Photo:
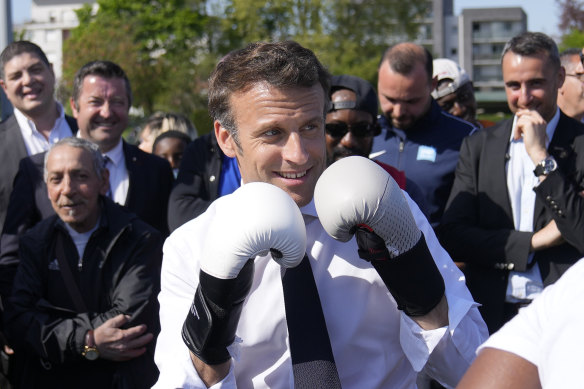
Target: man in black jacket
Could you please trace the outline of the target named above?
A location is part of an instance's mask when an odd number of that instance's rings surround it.
[[[241,176],[235,158],[227,157],[218,146],[214,131],[210,133],[200,136],[188,145],[185,150],[175,185],[170,195],[168,210],[168,224],[171,232],[188,221],[193,219],[203,213],[212,202],[223,195],[231,193],[240,186]]]
[[[7,335],[18,356],[25,359],[25,367],[19,383],[21,387],[70,388],[149,388],[156,380],[158,373],[153,361],[154,338],[159,330],[156,296],[159,290],[162,239],[160,233],[105,196],[109,189],[108,173],[98,147],[86,140],[78,138],[66,138],[51,148],[46,157],[45,175],[51,205],[57,214],[42,221],[22,237],[20,247],[20,263],[6,313]]]
[[[454,260],[464,262],[467,284],[476,301],[482,305],[480,310],[492,334],[517,313],[519,308],[530,303],[547,286],[555,282],[572,265],[584,255],[584,151],[584,125],[564,114],[557,106],[557,94],[564,81],[565,71],[560,62],[557,46],[551,38],[541,33],[526,32],[511,39],[505,46],[502,57],[502,71],[509,108],[514,113],[514,117],[466,138],[462,145],[454,183],[439,232],[442,243]]]

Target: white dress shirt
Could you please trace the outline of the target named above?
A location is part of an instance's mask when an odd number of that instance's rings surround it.
[[[584,312],[582,305],[584,294],[584,258],[580,260],[567,270],[557,282],[545,288],[541,295],[534,300],[532,304],[519,310],[519,314],[488,339],[480,348],[490,347],[510,352],[519,356],[537,366],[539,377],[543,388],[572,388],[581,387],[584,377],[582,354],[584,347],[584,339],[581,334],[584,326]]]
[[[513,215],[515,230],[533,232],[534,209],[536,196],[533,188],[539,184],[539,178],[533,174],[535,166],[527,152],[522,138],[514,141],[513,136],[517,120],[515,116],[512,128],[509,150],[509,160],[507,164],[507,184]],[[533,299],[543,291],[543,282],[538,265],[534,266],[523,272],[511,271],[509,275],[506,296],[506,302],[519,302]],[[554,116],[546,126],[546,149],[552,138],[560,116],[559,107]],[[528,262],[532,261],[534,253],[531,253]]]
[[[395,301],[372,265],[358,257],[355,238],[343,244],[329,237],[318,220],[313,202],[302,208],[307,230],[307,251],[320,297],[342,388],[415,388],[417,372],[423,370],[447,386],[455,386],[474,358],[476,349],[488,336],[486,327],[466,286],[464,277],[438,242],[431,227],[415,203],[405,193],[417,223],[423,233],[445,282],[449,313],[449,326],[425,332],[410,318],[398,310]],[[229,374],[212,388],[293,388],[293,378],[284,305],[280,268],[269,255],[255,258],[255,272],[251,291],[245,301],[236,334],[236,342],[228,349],[233,357]],[[160,376],[155,388],[206,388],[192,364],[189,352],[181,337],[181,330],[198,284],[199,263],[209,224],[224,197],[213,202],[205,213],[175,230],[165,242],[161,278],[161,291],[159,295],[161,331],[156,344],[155,361],[160,371]]]
[[[129,174],[127,170],[123,148],[123,141],[121,138],[119,142],[112,150],[105,153],[110,159],[106,165],[110,174],[109,179],[112,198],[115,202],[123,206],[126,202],[129,185]],[[143,194],[147,196],[149,194]]]
[[[72,131],[65,118],[63,106],[58,101],[56,103],[58,115],[54,125],[49,134],[48,140],[37,130],[34,122],[30,120],[20,111],[16,108],[14,108],[14,114],[22,134],[28,155],[32,155],[43,152],[48,150],[51,144],[55,143],[64,138],[72,136]]]

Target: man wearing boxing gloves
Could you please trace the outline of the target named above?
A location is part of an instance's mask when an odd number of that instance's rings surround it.
[[[213,202],[205,213],[177,229],[165,242],[159,299],[161,327],[155,358],[161,374],[155,388],[408,388],[416,386],[416,373],[423,370],[447,387],[454,387],[473,359],[475,349],[487,338],[487,331],[460,272],[439,244],[429,224],[416,205],[382,168],[364,157],[347,157],[327,168],[324,127],[329,83],[329,75],[311,51],[293,42],[251,44],[222,58],[209,79],[209,108],[219,146],[226,155],[237,158],[244,185],[235,192]]]

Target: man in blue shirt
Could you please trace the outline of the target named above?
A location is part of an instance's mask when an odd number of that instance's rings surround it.
[[[417,184],[422,190],[429,208],[429,220],[434,228],[439,224],[453,182],[459,151],[463,138],[477,130],[472,124],[444,112],[430,95],[437,81],[432,77],[432,55],[424,48],[412,43],[402,43],[388,48],[381,59],[378,71],[378,94],[383,115],[378,120],[384,131],[374,139],[372,154],[375,159],[404,171],[407,177]]]

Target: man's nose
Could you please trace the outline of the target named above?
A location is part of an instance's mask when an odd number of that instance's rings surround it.
[[[405,112],[405,106],[401,103],[397,103],[393,104],[392,116],[395,117],[402,117]]]
[[[521,107],[528,107],[532,99],[531,90],[526,86],[522,86],[519,92],[519,98],[518,105]]]
[[[103,117],[108,117],[110,116],[112,111],[111,110],[110,104],[108,102],[104,102],[100,109],[100,115]]]
[[[73,193],[75,188],[72,179],[68,176],[64,176],[61,182],[61,193],[65,195],[69,195]]]
[[[308,154],[306,150],[305,140],[300,135],[298,132],[293,132],[288,136],[285,146],[284,144],[283,155],[284,160],[291,162],[298,165],[304,164],[308,159]]]
[[[340,143],[341,145],[348,148],[353,148],[355,144],[356,140],[354,135],[353,135],[351,131],[349,131],[341,138]]]
[[[30,73],[31,72],[25,71],[23,71],[22,76],[22,80],[23,84],[27,85],[31,83],[33,79],[33,78]]]

